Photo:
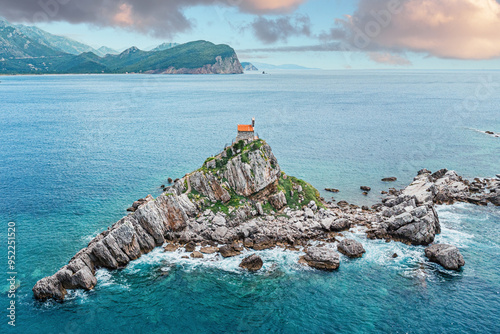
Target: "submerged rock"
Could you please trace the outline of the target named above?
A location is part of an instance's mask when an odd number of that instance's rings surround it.
[[[366,252],[362,244],[354,240],[350,239],[344,239],[338,244],[337,249],[338,251],[347,256],[351,258],[357,258],[362,257],[363,253],[365,253]]]
[[[340,262],[340,255],[331,249],[322,247],[310,247],[307,251],[305,256],[301,257],[302,263],[305,263],[311,267],[322,270],[331,271],[339,268]]]
[[[250,271],[257,271],[261,269],[263,265],[263,261],[257,254],[253,254],[243,259],[239,266],[239,267],[244,268]]]
[[[453,270],[458,270],[465,265],[465,262],[457,247],[451,245],[445,244],[433,244],[425,249],[425,254],[427,258],[431,261],[439,264],[446,269]]]
[[[395,177],[389,177],[381,179],[381,181],[386,182],[392,182],[397,181],[397,178]]]

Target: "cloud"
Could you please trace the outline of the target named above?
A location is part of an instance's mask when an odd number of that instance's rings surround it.
[[[326,43],[310,45],[298,46],[288,46],[274,47],[260,48],[246,49],[238,50],[238,53],[242,52],[243,53],[269,52],[304,52],[309,51],[322,52],[341,51],[345,51],[345,49],[341,43],[337,42],[332,42],[330,43]]]
[[[399,52],[406,51],[421,52],[441,58],[472,59],[488,59],[500,57],[500,4],[494,0],[360,0],[356,12],[351,16],[336,20],[336,26],[328,32],[319,35],[322,40],[340,40],[346,42],[354,49],[365,51],[384,51]]]
[[[310,36],[311,34],[309,17],[304,15],[296,15],[294,16],[283,16],[276,19],[269,19],[262,17],[256,18],[250,25],[255,34],[258,39],[267,44],[276,43],[274,42],[281,41],[286,42],[290,36]]]
[[[87,23],[99,26],[120,27],[159,37],[171,37],[179,32],[187,31],[193,26],[183,13],[185,9],[196,6],[233,6],[242,12],[256,14],[278,14],[291,12],[307,0],[86,0],[82,1],[78,0],[0,0],[0,15],[13,22],[52,22]]]
[[[374,52],[370,52],[368,55],[371,60],[378,63],[389,65],[408,66],[413,64],[407,59],[401,56],[389,53]]]

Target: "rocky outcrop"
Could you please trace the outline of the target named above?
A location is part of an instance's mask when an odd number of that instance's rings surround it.
[[[350,239],[343,239],[337,246],[337,250],[341,253],[351,258],[357,258],[362,257],[362,255],[366,252],[362,244],[354,240]]]
[[[427,258],[431,261],[439,264],[446,269],[453,270],[458,270],[465,265],[465,262],[457,247],[451,245],[443,244],[433,244],[425,249],[425,254]]]
[[[257,254],[253,254],[243,259],[239,266],[240,267],[248,270],[249,271],[257,271],[261,269],[263,265],[263,261]]]
[[[125,267],[129,262],[168,242],[164,251],[176,251],[182,244],[186,251],[192,252],[191,257],[200,258],[205,254],[220,253],[223,258],[240,255],[244,247],[258,251],[278,246],[296,250],[301,246],[308,246],[309,240],[317,240],[334,244],[339,233],[354,226],[366,226],[368,237],[401,241],[416,245],[426,245],[433,242],[435,235],[440,232],[439,220],[433,205],[437,203],[451,203],[455,201],[471,201],[471,196],[479,200],[476,204],[481,204],[483,200],[494,204],[498,202],[500,179],[476,179],[472,181],[464,180],[452,171],[442,170],[433,174],[426,170],[420,171],[412,184],[400,192],[392,188],[382,202],[370,207],[359,208],[342,200],[336,204],[323,202],[315,188],[305,182],[288,176],[282,172],[269,146],[262,140],[236,142],[217,155],[206,160],[201,168],[175,181],[156,199],[149,196],[134,203],[132,212],[96,237],[56,273],[37,282],[33,289],[34,297],[42,300],[50,298],[63,300],[68,289],[93,289],[97,283],[95,273],[99,268],[116,269]],[[327,247],[309,247],[301,261],[315,268],[334,271],[340,265],[339,254]],[[344,240],[337,246],[340,252],[353,257],[363,254],[363,246],[348,240]],[[436,253],[432,258],[438,259],[441,253]],[[198,253],[195,248],[201,244],[201,248]],[[450,262],[447,257],[442,263]]]
[[[166,69],[158,70],[151,70],[144,73],[161,74],[243,74],[243,68],[240,63],[235,53],[232,56],[228,57],[217,56],[214,64],[207,64],[201,67],[195,68],[176,68],[171,66]]]
[[[331,249],[327,248],[311,247],[306,251],[306,255],[300,258],[300,263],[304,263],[308,265],[313,268],[328,271],[332,271],[339,268],[340,263],[340,259],[339,254]]]

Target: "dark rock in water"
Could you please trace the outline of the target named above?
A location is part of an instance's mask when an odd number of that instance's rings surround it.
[[[461,267],[465,265],[465,262],[457,247],[451,245],[443,244],[433,244],[425,249],[425,254],[427,258],[431,261],[439,264],[446,269],[453,270],[457,270]]]
[[[202,253],[197,251],[193,251],[195,252],[192,252],[190,256],[193,258],[202,258],[204,257]]]
[[[237,250],[234,249],[232,245],[226,245],[219,248],[220,255],[221,254],[224,258],[236,256],[241,254],[241,252]]]
[[[160,187],[160,188],[164,189],[165,187],[165,185],[163,183]]]
[[[338,244],[337,249],[338,251],[347,256],[351,258],[357,258],[362,257],[363,253],[365,253],[366,252],[362,244],[354,240],[350,239],[344,239]]]
[[[368,195],[368,191],[367,193],[366,191],[362,193],[363,195],[367,196]]]
[[[275,245],[275,241],[266,236],[259,236],[254,240],[253,249],[256,250],[263,250],[273,248]]]
[[[339,190],[334,188],[325,188],[325,190],[330,192],[337,193],[339,192]]]
[[[340,206],[348,206],[349,204],[347,201],[343,200],[340,201],[336,203]]]
[[[202,247],[200,250],[201,253],[208,254],[212,254],[218,251],[219,249],[216,247],[210,246],[206,246],[208,247]]]
[[[169,184],[173,183],[173,179],[169,177],[167,181]]]
[[[360,189],[366,191],[371,191],[371,188],[367,186],[361,186]]]
[[[392,182],[397,181],[397,178],[395,177],[389,177],[381,179],[381,181],[386,182]]]
[[[172,252],[178,249],[179,247],[180,246],[172,243],[170,243],[163,248],[165,252]]]
[[[494,135],[495,133],[491,131],[485,131],[485,133],[490,135]]]
[[[398,256],[397,252],[396,254],[395,252],[392,256],[392,258],[397,258]]]
[[[188,243],[184,246],[184,247],[187,252],[192,252],[194,251],[196,247],[196,243],[192,241]]]
[[[299,260],[299,263],[304,263],[308,265],[313,268],[322,270],[331,271],[339,268],[340,262],[340,258],[339,254],[329,248],[309,247],[305,255]]]
[[[497,195],[488,197],[487,200],[492,203],[492,204],[496,206],[500,206],[500,194]]]
[[[263,265],[263,261],[257,254],[253,254],[243,259],[239,266],[239,267],[244,268],[250,271],[257,271],[261,269]]]
[[[368,211],[369,210],[370,210],[368,206],[362,206],[362,210]]]

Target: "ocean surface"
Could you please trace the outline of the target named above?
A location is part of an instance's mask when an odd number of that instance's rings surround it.
[[[270,75],[253,74],[222,76],[85,75],[0,77],[0,173],[1,269],[0,332],[31,333],[238,333],[500,333],[500,208],[462,204],[438,207],[443,230],[436,240],[458,246],[467,263],[461,272],[450,272],[425,260],[424,248],[367,239],[360,229],[345,234],[361,241],[368,252],[360,259],[350,260],[342,256],[340,270],[330,273],[311,270],[296,264],[300,253],[276,250],[260,251],[266,265],[255,275],[237,269],[243,255],[222,261],[214,256],[200,260],[182,259],[182,253],[164,253],[158,249],[118,271],[99,270],[97,287],[92,292],[72,292],[64,303],[34,301],[31,290],[38,279],[54,273],[92,238],[126,214],[131,202],[148,194],[157,195],[168,177],[177,178],[201,166],[206,157],[217,153],[236,136],[236,123],[249,123],[255,116],[257,133],[270,144],[284,172],[306,180],[319,189],[338,188],[335,199],[366,205],[378,201],[381,190],[408,185],[419,169],[453,169],[465,177],[492,177],[500,172],[500,139],[483,132],[487,130],[500,132],[500,71],[271,71]],[[17,279],[16,328],[7,325],[7,222],[16,223],[16,263]],[[396,183],[382,183],[381,177],[397,176]],[[368,197],[361,194],[361,185],[373,187]],[[332,193],[321,192],[328,199]]]

